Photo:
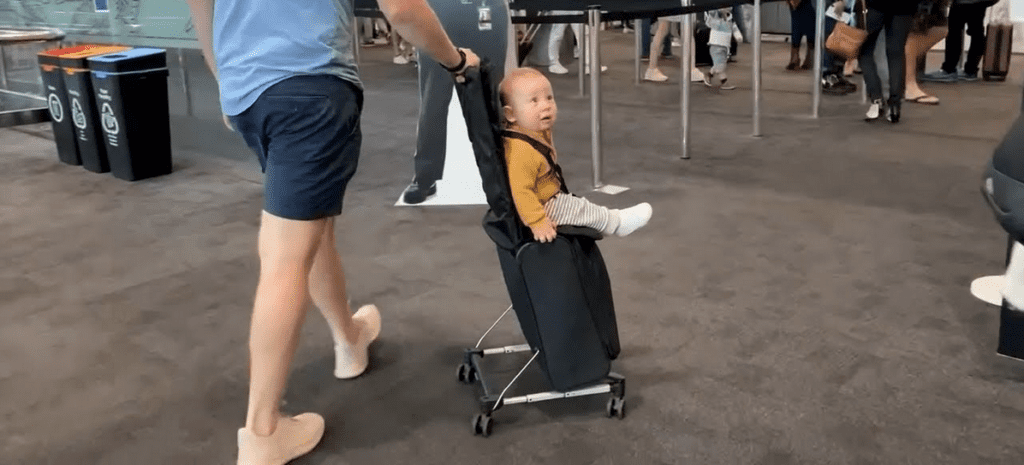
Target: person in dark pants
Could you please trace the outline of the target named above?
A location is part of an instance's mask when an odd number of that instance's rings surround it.
[[[905,89],[905,48],[913,17],[918,8],[919,0],[867,0],[866,5],[868,9],[866,20],[867,36],[860,51],[859,60],[863,73],[868,96],[871,103],[865,118],[869,122],[880,118],[884,110],[887,110],[887,119],[893,123],[899,122],[901,115],[901,105]],[[889,77],[889,99],[883,100],[882,87],[874,57],[878,37],[884,27],[886,34],[886,53]]]
[[[940,70],[926,74],[921,80],[937,82],[976,81],[978,77],[979,66],[985,52],[986,42],[986,35],[984,25],[984,19],[987,8],[996,4],[997,0],[954,0],[949,10],[948,19],[948,30],[945,46],[945,58]],[[965,26],[967,34],[971,36],[971,44],[963,68],[963,73],[958,75],[958,67],[963,51],[963,35]]]
[[[743,9],[743,3],[735,3],[732,7],[732,12],[733,20],[737,27],[743,39],[743,43],[750,43],[750,33],[747,29]]]
[[[813,65],[816,22],[814,6],[814,0],[787,0],[791,10],[791,54],[790,61],[786,68],[787,70],[810,69]],[[800,60],[800,49],[801,41],[806,36],[807,48],[806,56],[801,66]]]
[[[446,156],[448,111],[454,89],[451,76],[428,55],[420,52],[419,79],[420,104],[416,151],[414,157],[415,177],[403,194],[403,202],[410,204],[420,204],[436,193],[436,182],[442,178]],[[461,0],[428,0],[448,34],[457,43],[474,44],[474,50],[480,57],[490,62],[495,82],[499,82],[503,76],[507,51],[507,26],[509,19],[507,3],[503,1],[472,0],[465,2]],[[490,30],[481,30],[479,20],[479,8],[489,8],[491,16]]]
[[[843,77],[842,69],[838,63],[834,54],[826,49],[822,55],[822,89],[824,93],[832,95],[844,95],[857,91],[857,86]],[[855,5],[855,0],[830,0],[826,7],[831,9],[836,17],[841,17],[845,13],[852,13]],[[829,37],[838,22],[830,16],[826,16],[824,26],[824,36]]]

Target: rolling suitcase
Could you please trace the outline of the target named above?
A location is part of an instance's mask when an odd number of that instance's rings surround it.
[[[986,47],[983,61],[982,76],[985,81],[1004,81],[1007,76],[1011,58],[1013,25],[989,24],[986,33]]]
[[[592,237],[561,234],[551,243],[544,244],[532,242],[522,247],[514,257],[511,251],[499,249],[499,259],[510,297],[524,335],[531,348],[538,352],[538,363],[554,391],[563,392],[601,381],[610,373],[610,362],[619,355],[619,346],[610,283],[602,256]]]

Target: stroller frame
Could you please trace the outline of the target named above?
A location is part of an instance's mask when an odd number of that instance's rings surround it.
[[[534,393],[512,397],[505,397],[509,390],[538,356],[541,349],[533,351],[529,345],[524,344],[484,349],[479,348],[486,337],[513,308],[511,304],[481,337],[474,348],[466,348],[463,363],[457,367],[457,377],[460,382],[473,385],[478,380],[483,390],[483,395],[479,399],[481,413],[474,415],[471,423],[474,434],[489,437],[493,429],[492,414],[505,405],[525,404],[560,399],[609,393],[612,395],[606,405],[607,417],[623,419],[625,415],[625,398],[626,385],[624,376],[610,371],[605,380],[589,386],[564,392],[552,391]],[[521,353],[532,351],[533,355],[511,381],[496,395],[497,390],[491,390],[483,376],[483,371],[480,366],[480,360],[489,355]]]

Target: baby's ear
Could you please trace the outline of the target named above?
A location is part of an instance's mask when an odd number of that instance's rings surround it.
[[[504,116],[505,120],[509,122],[510,123],[515,123],[515,120],[513,112],[511,107],[507,105],[503,107]]]

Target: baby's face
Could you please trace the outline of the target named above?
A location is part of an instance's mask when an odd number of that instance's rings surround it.
[[[557,118],[557,108],[550,83],[545,77],[536,75],[522,76],[513,84],[506,112],[506,119],[510,122],[530,131],[544,131],[552,128]]]

